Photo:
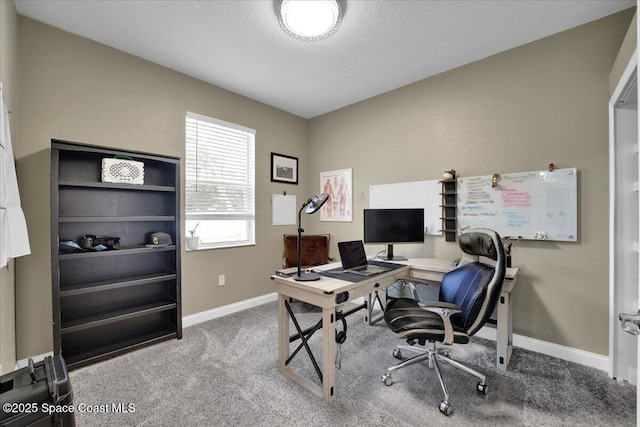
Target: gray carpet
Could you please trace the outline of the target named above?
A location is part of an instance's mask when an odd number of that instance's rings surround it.
[[[443,396],[435,373],[422,363],[393,373],[395,382],[390,388],[382,384],[381,377],[387,367],[397,362],[390,352],[398,341],[382,322],[367,327],[361,310],[349,318],[348,339],[342,347],[342,368],[336,373],[337,400],[330,404],[321,401],[281,374],[278,369],[277,346],[277,304],[271,303],[265,305],[187,328],[182,340],[169,341],[70,372],[75,403],[89,405],[102,412],[75,414],[79,426],[306,426],[480,426],[635,426],[636,387],[610,380],[605,372],[520,349],[515,350],[508,373],[498,373],[495,367],[495,342],[474,337],[469,345],[455,347],[451,354],[456,359],[486,373],[490,391],[486,397],[476,392],[474,377],[443,364],[441,368],[450,392],[454,413],[447,418],[436,409]],[[305,325],[311,325],[318,318],[318,312],[301,303],[293,302]],[[316,375],[304,353],[291,363],[310,377]],[[113,403],[134,404],[135,412],[115,413],[110,409]],[[313,348],[318,349],[320,337],[318,333],[312,339]]]

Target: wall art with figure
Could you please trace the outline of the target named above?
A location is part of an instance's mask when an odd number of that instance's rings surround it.
[[[321,172],[320,177],[320,193],[328,193],[328,199],[321,210],[321,221],[352,222],[352,169],[338,170],[325,172]]]

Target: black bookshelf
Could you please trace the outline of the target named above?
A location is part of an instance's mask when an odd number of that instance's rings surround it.
[[[168,339],[180,339],[182,335],[181,312],[180,237],[180,159],[173,157],[126,151],[52,139],[51,162],[51,239],[54,324],[54,354],[63,356],[71,369],[111,357]],[[101,182],[102,158],[111,158],[124,155],[144,164],[144,185]],[[79,243],[82,236],[88,235],[120,237],[120,248],[116,250],[77,252],[60,252],[59,240],[71,240]],[[152,232],[164,232],[170,234],[174,244],[160,248],[145,247]]]
[[[445,240],[449,242],[456,242],[457,224],[457,182],[455,178],[450,180],[441,181],[442,192],[440,193],[442,202],[441,206],[442,210],[442,215],[441,219],[442,223],[442,231],[445,236]]]

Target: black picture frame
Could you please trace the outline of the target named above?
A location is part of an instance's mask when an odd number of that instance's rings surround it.
[[[296,157],[271,152],[271,182],[287,183],[297,185],[298,183],[298,158]]]

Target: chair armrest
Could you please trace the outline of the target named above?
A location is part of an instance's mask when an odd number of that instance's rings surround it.
[[[436,308],[446,308],[448,309],[461,311],[461,307],[455,304],[439,301],[421,301],[423,302],[418,302],[418,306],[419,305],[423,308],[431,307]]]
[[[419,302],[418,305],[425,310],[437,314],[442,318],[445,330],[445,336],[443,342],[446,345],[452,345],[454,340],[453,326],[449,317],[462,311],[460,307],[454,304],[443,302],[431,301],[429,302]]]
[[[416,288],[415,284],[418,284],[427,286],[430,284],[429,283],[420,279],[415,278],[411,277],[407,277],[406,279],[402,279],[401,278],[400,283],[401,281],[403,286],[407,286],[411,292],[412,296],[414,300],[419,301],[419,295]]]

